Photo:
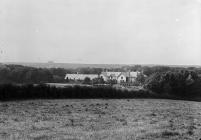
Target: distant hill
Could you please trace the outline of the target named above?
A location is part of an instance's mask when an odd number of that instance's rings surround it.
[[[33,67],[40,68],[60,68],[71,69],[88,67],[93,68],[119,68],[123,66],[127,66],[126,65],[120,64],[87,64],[71,63],[32,63],[16,62],[11,62],[7,63],[4,64],[11,64],[20,65]]]
[[[0,62],[0,66],[1,68],[2,64],[11,64],[27,66],[39,68],[63,68],[68,69],[85,68],[87,67],[92,68],[109,68],[107,69],[114,68],[120,68],[124,66],[132,66],[137,65],[153,67],[156,66],[162,66],[177,67],[186,68],[190,67],[201,68],[201,66],[197,65],[167,65],[151,64],[89,64],[73,63],[56,63],[52,62],[44,63],[35,63],[19,62],[6,62],[8,63],[3,63],[1,64]]]
[[[6,66],[2,63],[0,63],[0,68],[5,68]]]

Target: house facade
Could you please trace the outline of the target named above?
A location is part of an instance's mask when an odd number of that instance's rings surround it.
[[[117,83],[124,83],[128,82],[128,79],[126,74],[125,73],[121,73],[118,77],[117,79]]]
[[[101,79],[102,77],[104,81],[115,80],[117,80],[118,76],[122,73],[120,72],[102,72],[100,75]]]
[[[81,81],[88,77],[88,79],[89,77],[91,81],[92,80],[96,78],[101,78],[106,82],[108,82],[112,80],[113,81],[117,81],[115,82],[119,84],[124,83],[132,83],[136,82],[136,79],[141,72],[137,71],[133,72],[135,71],[130,71],[128,72],[102,72],[100,75],[96,74],[66,74],[65,76],[65,80],[72,80],[79,81],[79,80]],[[144,76],[146,77],[145,74]]]
[[[106,80],[106,82],[110,80],[116,80],[118,84],[119,83],[133,83],[135,82],[138,75],[142,73],[138,71],[134,72],[130,72],[130,71],[128,72],[102,72],[100,76],[100,77],[104,79],[105,82]]]

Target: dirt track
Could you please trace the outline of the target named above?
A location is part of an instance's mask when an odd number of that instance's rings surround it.
[[[197,139],[201,138],[201,103],[184,101],[141,99],[119,100],[94,100],[45,100],[2,102],[0,104],[0,139],[33,139],[37,140],[50,139],[62,139],[60,140],[69,139],[92,139],[96,140],[101,139],[119,139],[117,140],[126,139],[159,139]]]

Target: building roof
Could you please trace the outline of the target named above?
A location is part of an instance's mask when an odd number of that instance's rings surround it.
[[[106,72],[103,72],[100,74],[104,76],[107,77],[107,73]]]
[[[121,73],[118,77],[122,75],[124,75],[126,77],[131,77],[136,78],[137,76],[140,72],[136,71],[137,72],[121,72]]]
[[[130,72],[103,72],[100,74],[106,77],[111,77],[109,76],[113,77],[117,77],[117,78],[121,76],[122,75],[126,76],[124,77],[130,77],[135,78],[139,75],[138,74],[142,73],[138,71],[132,71]]]
[[[113,77],[117,77],[122,73],[120,72],[102,72],[101,74],[105,76],[106,77],[112,76]]]
[[[130,72],[130,77],[137,77],[138,73],[139,74],[141,73],[137,71],[135,72]]]
[[[66,74],[65,79],[68,79],[66,78],[71,79],[78,79],[82,80],[86,78],[87,77],[91,79],[97,78],[98,76],[98,74]]]
[[[120,77],[122,75],[126,77],[129,77],[129,73],[127,72],[121,72],[121,74],[117,77]]]

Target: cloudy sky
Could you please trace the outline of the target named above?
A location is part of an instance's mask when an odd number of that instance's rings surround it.
[[[153,64],[180,64],[201,65],[201,0],[0,0],[0,61],[42,62],[46,62],[52,60],[56,62],[77,63],[98,63]]]

